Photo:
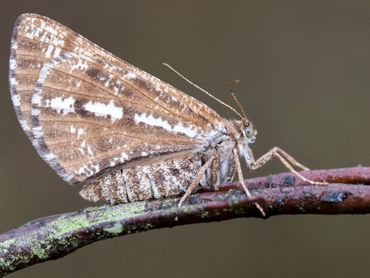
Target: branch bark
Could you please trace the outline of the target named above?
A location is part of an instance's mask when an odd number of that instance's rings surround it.
[[[241,217],[263,217],[253,204],[256,200],[263,207],[268,217],[284,214],[351,214],[370,213],[370,166],[338,169],[307,171],[301,172],[304,176],[317,181],[326,181],[331,184],[323,186],[305,184],[290,173],[286,173],[245,180],[255,197],[253,200],[247,198],[237,183],[233,183],[222,185],[217,192],[210,188],[189,197],[181,208],[177,206],[179,199],[175,198],[124,204],[113,206],[106,205],[98,207],[87,208],[79,211],[41,218],[30,222],[10,231],[0,234],[0,276],[10,273],[37,263],[62,257],[88,244],[101,240],[132,233],[142,232],[148,230],[194,223],[217,221]]]

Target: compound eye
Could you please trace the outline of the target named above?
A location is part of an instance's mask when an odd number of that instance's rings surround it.
[[[249,137],[249,139],[252,138],[254,135],[254,130],[251,128],[246,128],[245,132],[248,139]]]

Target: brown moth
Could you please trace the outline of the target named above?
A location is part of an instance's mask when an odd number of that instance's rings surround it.
[[[288,169],[307,182],[314,183],[302,176],[292,168],[291,164],[303,169],[307,169],[277,146],[255,161],[250,146],[255,140],[256,132],[249,119],[221,101],[239,116],[238,120],[230,120],[223,118],[206,105],[166,83],[116,57],[68,28],[46,17],[35,14],[23,14],[16,21],[11,41],[10,70],[9,76],[11,96],[19,122],[39,154],[63,179],[71,184],[82,184],[81,197],[91,201],[101,201],[113,204],[182,195],[181,204],[194,188],[212,184],[217,185],[232,179],[236,170],[247,196],[252,197],[244,183],[239,158],[243,157],[249,169],[258,169],[273,157],[280,159]]]

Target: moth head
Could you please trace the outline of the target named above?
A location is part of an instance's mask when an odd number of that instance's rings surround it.
[[[241,124],[240,131],[243,135],[244,142],[248,144],[251,144],[255,142],[256,138],[257,132],[253,127],[252,123],[250,121],[247,117],[245,111],[233,91],[232,86],[232,85],[236,84],[240,82],[239,80],[234,80],[230,87],[229,91],[234,100],[239,108],[240,112],[240,113],[233,108],[232,109],[240,118],[239,124],[240,122]]]
[[[245,119],[241,121],[237,121],[239,122],[239,134],[240,136],[237,144],[239,155],[243,157],[245,161],[249,168],[255,161],[251,147],[248,145],[255,142],[256,138],[257,131],[253,128],[253,126],[251,122]]]
[[[242,132],[245,139],[247,140],[248,144],[251,144],[255,142],[257,133],[257,130],[255,129],[250,121],[244,118],[242,121]]]

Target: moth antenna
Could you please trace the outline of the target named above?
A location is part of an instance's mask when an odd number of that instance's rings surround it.
[[[167,67],[183,79],[190,84],[199,90],[203,92],[221,104],[228,108],[236,114],[241,118],[243,119],[242,115],[235,109],[229,105],[217,98],[210,93],[199,86],[191,81],[167,63],[163,63],[163,65]]]
[[[240,80],[235,80],[233,81],[232,81],[229,88],[229,92],[233,98],[243,115],[243,117],[246,121],[247,119],[247,117],[245,111],[237,98],[234,92],[233,87],[236,84],[240,83]]]

